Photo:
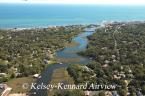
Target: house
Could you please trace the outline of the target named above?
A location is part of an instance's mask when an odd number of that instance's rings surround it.
[[[12,93],[14,94],[9,94],[9,96],[29,96],[25,93]]]
[[[105,60],[104,62],[105,64],[109,64],[111,62],[109,60]]]
[[[3,96],[9,96],[7,95],[11,92],[12,88],[11,88],[6,84],[0,84],[0,95]]]
[[[113,72],[114,74],[118,74],[118,70],[114,70]]]
[[[130,69],[127,71],[130,73],[132,73],[132,70]]]
[[[103,50],[107,50],[109,48],[105,47],[100,48]]]
[[[111,61],[115,62],[118,61],[114,59]]]
[[[115,59],[116,57],[116,55],[112,55],[112,59]]]
[[[0,73],[0,76],[2,76],[6,77],[8,75],[5,73]]]
[[[105,96],[112,96],[112,93],[110,91],[106,91],[105,94]]]
[[[93,76],[90,77],[92,78],[96,77],[96,75],[95,73]]]
[[[117,74],[123,78],[127,77],[126,76],[124,72],[120,72],[120,74]]]
[[[120,79],[121,77],[122,76],[113,75],[113,78],[116,79]]]
[[[51,62],[49,60],[45,59],[43,60],[44,64],[49,64]]]
[[[116,92],[118,91],[113,91],[112,94],[112,96],[118,96],[120,95]]]
[[[1,95],[4,90],[3,87],[2,89],[0,85],[0,96],[1,96]]]
[[[85,96],[90,96],[90,91],[85,91],[84,94],[85,92]]]
[[[0,73],[0,78],[7,77],[7,74],[5,73]]]
[[[127,87],[130,82],[131,81],[125,80],[124,80],[124,82],[126,85]]]
[[[34,74],[33,77],[35,78],[39,78],[39,74]]]
[[[106,64],[102,65],[103,68],[107,68],[108,66],[108,64]]]
[[[122,65],[121,68],[122,71],[124,69]]]
[[[92,72],[93,72],[93,70],[86,66],[82,66],[83,71]]]
[[[18,72],[15,72],[15,76],[18,77],[22,76],[22,73]]]

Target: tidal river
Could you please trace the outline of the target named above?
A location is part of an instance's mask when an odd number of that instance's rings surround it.
[[[80,60],[75,62],[75,60],[72,61],[68,63],[63,64],[65,63],[59,64],[54,64],[47,67],[49,68],[46,68],[44,72],[41,74],[41,78],[38,79],[36,83],[38,83],[35,86],[39,85],[43,83],[44,85],[48,85],[50,82],[52,78],[53,71],[56,69],[64,67],[68,67],[71,64],[85,64],[89,63],[90,60],[89,59],[78,55],[77,52],[84,51],[86,49],[88,42],[87,38],[86,37],[93,34],[92,30],[91,32],[86,30],[86,31],[83,32],[72,39],[73,42],[79,43],[78,45],[70,47],[66,47],[64,50],[59,51],[56,53],[57,57],[62,58],[69,59],[76,58]],[[41,89],[34,89],[30,91],[30,94],[33,94],[29,96],[48,96],[48,90],[44,89],[45,90]]]

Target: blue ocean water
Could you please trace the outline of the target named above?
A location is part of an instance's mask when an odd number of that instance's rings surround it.
[[[54,4],[56,5],[44,4],[0,4],[0,28],[13,28],[17,27],[21,28],[30,27],[45,27],[55,25],[62,25],[81,24],[95,24],[100,23],[105,20],[108,21],[121,21],[140,20],[145,20],[145,6],[118,6],[112,5],[114,6],[108,5],[62,5]]]

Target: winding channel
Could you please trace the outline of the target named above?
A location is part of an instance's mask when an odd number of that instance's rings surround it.
[[[39,85],[43,83],[44,85],[48,85],[51,82],[53,71],[59,68],[63,68],[67,67],[71,64],[86,64],[90,61],[89,59],[78,55],[77,52],[84,51],[86,49],[88,42],[87,38],[86,37],[93,34],[95,32],[90,31],[92,32],[86,30],[86,31],[81,33],[75,37],[74,37],[72,41],[80,44],[78,44],[78,45],[70,47],[66,47],[65,49],[57,52],[56,55],[58,57],[68,59],[76,58],[80,60],[75,62],[75,60],[68,63],[58,64],[54,64],[47,67],[41,75],[41,78],[38,78],[37,83],[36,81],[36,85]],[[36,90],[38,89],[34,89],[30,91],[30,96],[48,96],[48,90],[41,90],[43,89]]]

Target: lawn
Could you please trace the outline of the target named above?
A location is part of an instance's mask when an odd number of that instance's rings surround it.
[[[35,79],[32,77],[24,77],[20,78],[15,78],[5,83],[12,88],[11,94],[12,93],[24,93],[30,91],[30,88],[25,89],[24,87],[23,89],[23,84],[28,83],[29,85],[33,82],[35,82]]]
[[[59,68],[61,69],[57,69],[53,72],[51,84],[59,83],[63,82],[67,82],[69,84],[73,84],[74,83],[73,78],[71,78],[66,69],[67,68]]]
[[[59,68],[61,69],[57,69],[53,72],[51,84],[55,84],[64,82],[68,84],[74,84],[73,78],[71,77],[70,76],[67,71],[66,68]],[[59,90],[52,90],[48,92],[49,94],[49,96],[53,96],[54,92]]]

